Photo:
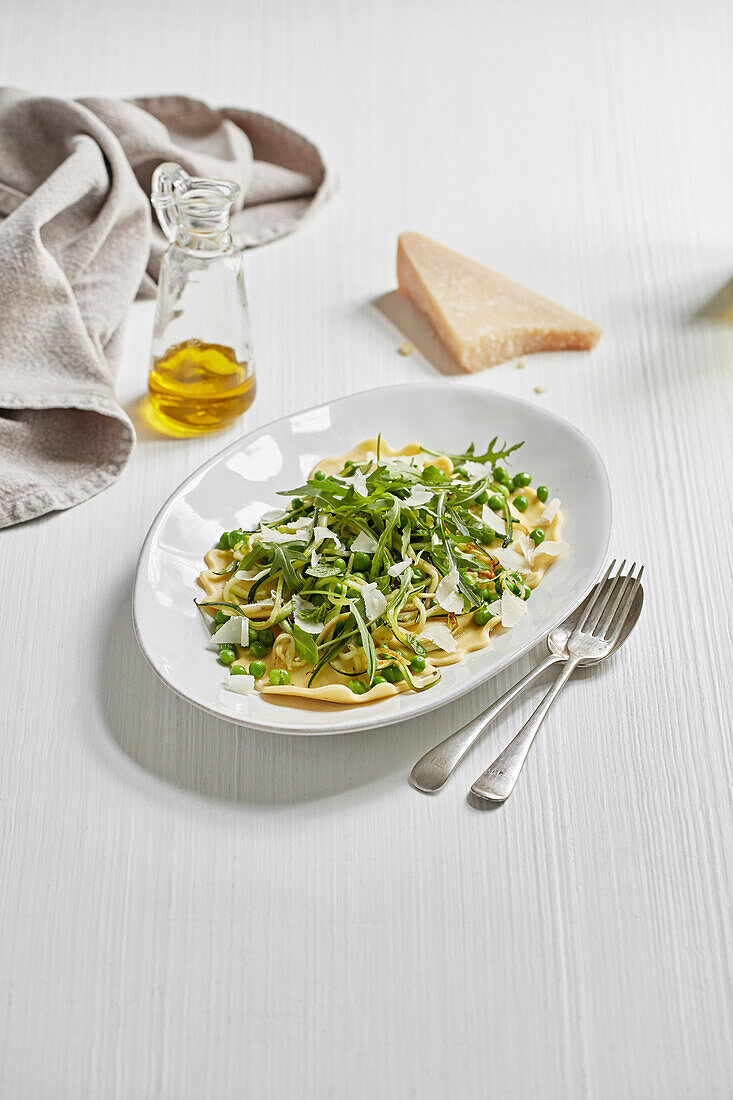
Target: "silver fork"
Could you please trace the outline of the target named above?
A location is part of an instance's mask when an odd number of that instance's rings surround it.
[[[472,793],[482,799],[498,802],[504,801],[513,790],[534,739],[555,698],[581,661],[586,663],[603,659],[614,646],[623,628],[625,619],[632,607],[644,570],[642,565],[634,578],[635,562],[631,567],[627,575],[623,575],[625,560],[614,577],[609,580],[615,561],[610,564],[594,598],[590,603],[567,641],[568,658],[556,680],[530,718],[510,743],[471,787]]]

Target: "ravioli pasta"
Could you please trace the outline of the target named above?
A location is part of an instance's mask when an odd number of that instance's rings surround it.
[[[489,645],[492,633],[512,628],[527,610],[533,590],[566,546],[560,539],[563,519],[559,499],[551,499],[544,485],[533,489],[529,473],[510,474],[506,463],[520,445],[497,447],[496,438],[482,455],[473,448],[451,455],[414,442],[396,451],[381,439],[369,439],[342,456],[322,459],[304,485],[284,492],[286,507],[264,515],[256,531],[224,531],[217,548],[208,551],[199,583],[206,596],[199,602],[233,690],[351,705],[371,702],[403,692],[428,690],[439,682],[442,669]]]

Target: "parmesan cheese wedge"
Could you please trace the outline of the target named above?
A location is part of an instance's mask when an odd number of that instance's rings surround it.
[[[465,371],[474,372],[518,356],[535,352],[568,349],[591,349],[598,341],[602,332],[597,326],[523,286],[416,232],[405,232],[398,238],[397,271],[399,289],[426,317],[451,356]]]

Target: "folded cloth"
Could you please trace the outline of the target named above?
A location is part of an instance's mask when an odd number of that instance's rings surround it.
[[[214,110],[199,102],[175,96],[122,101],[93,99],[75,101],[33,96],[10,88],[0,90],[0,528],[79,503],[110,485],[125,467],[135,441],[134,428],[113,394],[124,320],[135,295],[151,296],[166,241],[152,223],[148,197],[153,169],[163,161],[178,161],[191,175],[231,179],[240,185],[243,194],[232,218],[233,233],[240,244],[251,248],[291,233],[333,191],[333,179],[315,146],[302,136],[265,115],[232,108]]]

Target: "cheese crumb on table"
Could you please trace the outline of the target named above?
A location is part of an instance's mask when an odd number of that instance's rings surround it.
[[[399,354],[403,356],[408,356],[412,354],[414,350],[412,343],[406,340],[397,349]]]
[[[399,289],[427,319],[450,355],[462,369],[471,372],[526,354],[543,351],[593,348],[602,333],[597,326],[529,289],[416,232],[405,232],[398,238],[397,273]]]
[[[526,363],[524,359],[520,359],[516,364],[516,369],[520,370],[526,368]]]
[[[549,386],[542,384],[537,384],[534,388],[534,392],[538,394],[543,394],[549,391]]]

